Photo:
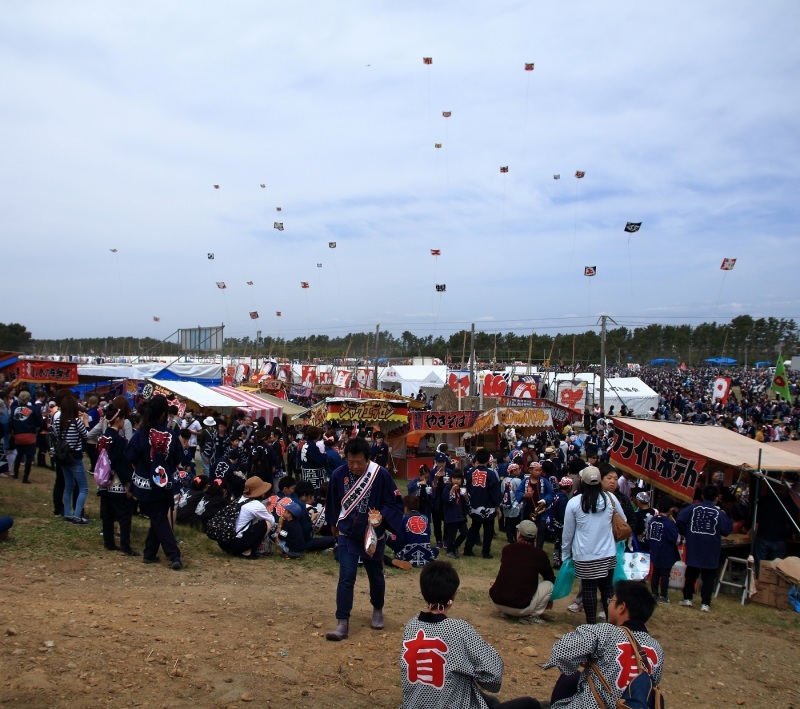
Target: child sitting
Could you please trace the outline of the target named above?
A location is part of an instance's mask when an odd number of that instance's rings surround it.
[[[209,478],[204,475],[194,477],[191,481],[189,489],[181,495],[179,500],[176,505],[176,518],[175,520],[177,524],[199,526],[199,520],[195,513],[199,504],[203,497],[209,485]]]
[[[401,654],[401,675],[404,707],[425,707],[429,709],[442,709],[452,707],[486,707],[490,701],[493,707],[513,706],[518,709],[538,709],[541,705],[531,698],[520,698],[503,705],[494,697],[488,697],[481,691],[498,692],[501,687],[504,665],[499,653],[481,637],[472,625],[463,620],[446,617],[460,585],[459,576],[450,563],[443,561],[434,561],[424,567],[420,575],[420,586],[427,608],[405,625]]]
[[[406,569],[413,567],[421,568],[437,558],[439,550],[431,547],[430,542],[431,531],[428,517],[419,512],[420,497],[409,495],[404,498],[404,515],[397,533],[387,544],[395,551],[395,558],[387,562],[393,566]]]
[[[289,498],[282,498],[278,503],[278,508],[281,513],[277,527],[277,543],[285,558],[293,559],[302,557],[305,552],[305,542],[299,518],[303,511],[299,504]]]

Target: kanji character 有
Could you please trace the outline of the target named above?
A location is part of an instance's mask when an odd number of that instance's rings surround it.
[[[410,682],[431,685],[440,689],[444,686],[444,671],[446,663],[447,644],[439,638],[428,638],[421,629],[414,638],[403,642],[404,649],[402,657],[408,668],[408,678]]]

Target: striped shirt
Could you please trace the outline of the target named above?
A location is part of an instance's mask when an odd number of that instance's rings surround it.
[[[88,433],[82,420],[78,417],[69,427],[66,432],[65,437],[71,449],[78,453],[82,453],[83,443],[88,437]],[[61,411],[55,413],[52,422],[52,432],[57,438],[60,437],[60,423]]]

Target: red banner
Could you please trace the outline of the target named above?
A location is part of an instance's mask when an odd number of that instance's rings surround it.
[[[11,382],[48,383],[69,386],[78,384],[78,363],[55,362],[47,360],[20,360],[6,370],[7,379]]]
[[[313,388],[316,383],[317,379],[316,367],[312,365],[302,365],[302,377],[301,386],[309,388]]]
[[[708,458],[670,444],[651,435],[646,435],[636,429],[628,428],[623,419],[614,418],[615,436],[610,452],[611,462],[623,471],[645,480],[654,486],[685,502],[692,502],[699,476],[703,471]]]

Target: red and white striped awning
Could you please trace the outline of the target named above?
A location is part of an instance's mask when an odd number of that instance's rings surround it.
[[[213,390],[230,398],[241,402],[241,406],[237,408],[248,412],[254,419],[263,416],[270,426],[276,418],[280,419],[282,412],[282,408],[251,393],[229,386],[221,385],[209,387]]]

